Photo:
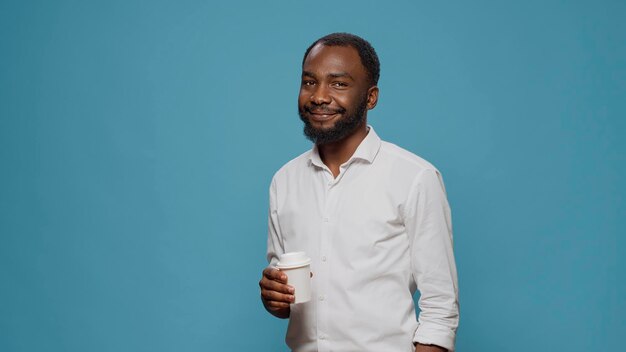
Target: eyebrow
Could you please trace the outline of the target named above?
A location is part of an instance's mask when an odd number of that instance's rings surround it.
[[[352,80],[354,80],[352,76],[349,73],[345,72],[341,72],[337,73],[332,73],[328,75],[332,78],[340,78],[344,77],[348,78]]]
[[[354,79],[349,73],[345,72],[338,72],[336,73],[332,73],[328,74],[329,77],[334,78],[340,78],[344,77],[354,80]],[[314,73],[307,71],[303,71],[302,74],[303,78],[305,76],[309,76],[311,77],[316,78],[316,75]]]

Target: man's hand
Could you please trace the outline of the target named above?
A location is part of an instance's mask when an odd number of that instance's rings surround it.
[[[434,345],[425,345],[417,343],[416,346],[415,352],[447,352],[447,349]]]
[[[263,272],[263,276],[259,283],[261,290],[261,297],[266,310],[275,316],[284,319],[289,317],[290,313],[290,303],[294,303],[295,299],[293,287],[287,285],[287,276],[279,270],[274,268],[266,268]]]

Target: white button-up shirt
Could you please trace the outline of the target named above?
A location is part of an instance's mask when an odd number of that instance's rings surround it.
[[[271,267],[277,263],[279,254],[304,250],[312,259],[312,301],[292,305],[286,341],[289,347],[295,352],[358,351],[387,352],[414,351],[414,342],[439,345],[453,351],[459,316],[457,278],[452,242],[452,232],[450,212],[441,175],[434,166],[417,156],[392,144],[381,141],[371,126],[368,134],[350,159],[340,167],[340,174],[335,178],[322,161],[316,147],[285,164],[275,175],[271,183],[268,246],[267,256]],[[417,319],[412,297],[417,288],[420,292],[419,307],[421,311]]]

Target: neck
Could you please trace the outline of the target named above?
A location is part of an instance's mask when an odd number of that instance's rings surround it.
[[[350,159],[362,141],[364,140],[368,133],[366,120],[356,128],[355,131],[346,137],[338,141],[329,143],[321,144],[317,146],[321,158],[325,165],[328,167],[336,178],[339,174],[341,165]]]

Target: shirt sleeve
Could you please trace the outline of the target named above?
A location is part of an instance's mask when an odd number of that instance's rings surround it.
[[[405,224],[410,243],[411,268],[417,287],[420,292],[418,326],[413,338],[414,342],[437,345],[453,351],[455,346],[456,331],[459,319],[458,288],[456,267],[453,250],[451,216],[443,182],[440,173],[434,169],[425,169],[414,180],[405,209]]]
[[[268,266],[275,266],[278,261],[279,256],[284,253],[284,247],[277,214],[277,190],[275,178],[271,182],[269,193],[269,204],[268,227],[267,254],[267,260],[269,264]]]

